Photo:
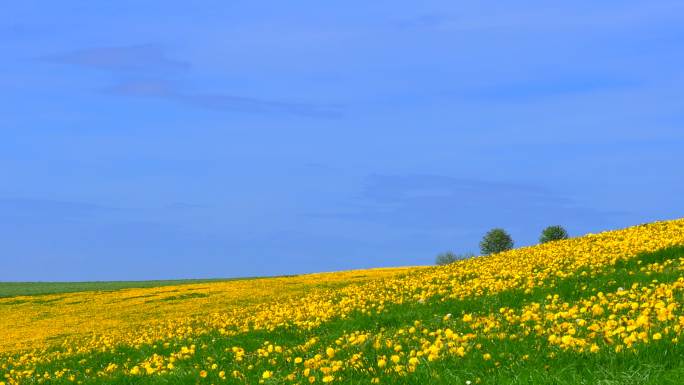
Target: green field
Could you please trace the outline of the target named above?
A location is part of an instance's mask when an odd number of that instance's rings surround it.
[[[77,294],[0,300],[0,332],[5,340],[22,338],[24,344],[13,351],[9,345],[0,355],[0,385],[32,384],[137,384],[159,385],[174,384],[332,384],[543,385],[675,385],[684,383],[684,346],[680,341],[684,332],[684,218],[558,241],[428,268],[382,269],[296,276],[291,278],[236,281],[159,281],[137,282],[148,287],[203,282],[199,285]],[[137,283],[60,284],[43,290],[117,290]],[[16,284],[15,290],[27,290],[35,284]]]
[[[87,291],[109,291],[132,288],[148,288],[179,285],[241,280],[255,279],[258,277],[246,277],[244,278],[227,278],[205,279],[152,280],[140,281],[99,281],[77,282],[0,282],[0,298],[19,296],[27,296],[53,294],[67,293]]]
[[[229,362],[233,360],[232,347],[237,345],[247,350],[258,350],[264,340],[279,346],[297,346],[316,336],[319,346],[334,346],[337,338],[349,330],[383,330],[388,336],[415,320],[422,320],[422,327],[432,330],[447,327],[466,331],[470,326],[457,319],[444,325],[443,314],[483,313],[506,307],[521,307],[531,303],[543,301],[549,295],[557,294],[567,301],[580,301],[601,292],[610,292],[636,284],[647,285],[655,281],[663,283],[673,282],[681,277],[679,258],[684,257],[684,247],[674,247],[651,253],[644,253],[635,258],[595,271],[590,275],[577,274],[568,278],[558,279],[529,293],[514,289],[472,300],[452,302],[437,299],[422,303],[414,303],[388,306],[382,314],[354,314],[350,317],[330,322],[309,330],[285,328],[268,331],[247,332],[227,339],[217,332],[209,333],[190,340],[194,345],[201,346],[191,358],[177,363],[175,372],[164,376],[132,377],[124,375],[86,380],[83,384],[178,384],[195,383],[198,374],[191,368],[204,367],[213,362]],[[476,383],[517,385],[534,384],[555,384],[572,385],[681,384],[684,377],[684,345],[656,342],[633,351],[616,354],[610,350],[596,354],[555,351],[544,348],[536,337],[504,342],[483,338],[478,349],[491,355],[493,360],[484,362],[481,354],[470,354],[463,358],[452,357],[419,366],[411,376],[391,378],[390,384],[441,384],[446,385]],[[37,372],[53,372],[62,368],[85,366],[98,370],[113,363],[122,366],[144,360],[154,354],[169,355],[185,344],[181,340],[164,347],[157,344],[145,344],[134,348],[122,346],[107,352],[72,356],[65,359],[57,360],[36,367]],[[369,384],[366,374],[351,372],[346,378],[345,384]],[[658,272],[640,271],[638,267],[654,264],[668,264],[668,268]],[[226,381],[210,370],[206,383],[221,383]],[[378,354],[370,345],[360,351],[370,355]],[[244,383],[259,383],[258,376]],[[68,380],[53,382],[69,384]],[[113,290],[118,286],[104,286]],[[262,373],[257,366],[255,373]]]

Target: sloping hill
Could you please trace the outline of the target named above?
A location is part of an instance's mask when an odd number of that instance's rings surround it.
[[[148,310],[155,309],[154,318],[137,323],[135,311],[127,315],[135,329],[122,324],[87,335],[74,333],[38,343],[32,351],[7,352],[0,360],[6,383],[117,383],[296,384],[325,382],[352,384],[538,384],[679,384],[684,373],[684,352],[679,341],[684,321],[681,305],[684,298],[684,219],[648,224],[476,258],[441,267],[411,270],[397,274],[366,273],[367,278],[354,283],[351,275],[330,286],[311,285],[293,295],[284,295],[285,283],[261,279],[261,288],[244,289],[244,303],[223,304],[228,290],[212,290],[213,283],[199,285],[192,294],[163,294],[168,300],[147,303]],[[211,312],[184,305],[185,301],[197,301]],[[7,303],[0,302],[2,314],[14,314]],[[260,290],[269,294],[250,300]],[[106,302],[98,310],[107,311]]]

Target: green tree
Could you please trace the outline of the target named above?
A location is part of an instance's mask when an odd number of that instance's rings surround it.
[[[485,234],[485,235],[480,243],[480,247],[482,255],[487,255],[501,252],[512,249],[514,245],[514,243],[510,235],[504,230],[500,228],[494,228]]]
[[[471,258],[476,256],[472,253],[456,254],[450,251],[438,254],[436,258],[436,265],[445,265],[461,260]]]
[[[448,252],[441,253],[437,255],[436,260],[436,264],[439,265],[446,265],[455,262],[458,258],[456,254],[450,251],[446,251]]]
[[[540,243],[544,243],[557,240],[567,239],[568,235],[567,231],[560,225],[555,225],[553,226],[548,226],[543,230],[539,239]]]

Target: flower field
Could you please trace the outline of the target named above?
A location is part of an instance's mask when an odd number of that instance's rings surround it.
[[[108,291],[0,298],[0,384],[298,384],[321,383],[360,384],[684,384],[684,351],[680,343],[684,320],[684,219],[653,223],[474,258],[439,267],[383,269]]]

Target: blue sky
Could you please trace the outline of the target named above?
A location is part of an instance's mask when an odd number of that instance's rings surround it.
[[[681,167],[684,136],[684,5],[682,1],[581,1],[561,3],[536,1],[398,2],[273,2],[209,1],[191,6],[186,2],[148,2],[24,1],[4,5],[0,20],[0,264],[0,280],[94,280],[222,277],[286,274],[382,266],[430,264],[439,251],[475,252],[482,234],[492,227],[506,227],[520,246],[534,243],[543,226],[559,223],[576,235],[684,215],[684,172]]]

